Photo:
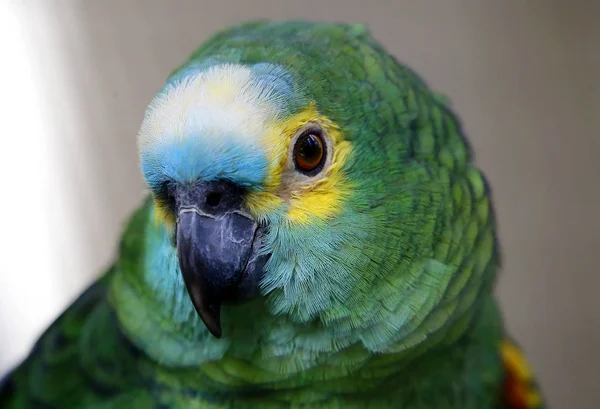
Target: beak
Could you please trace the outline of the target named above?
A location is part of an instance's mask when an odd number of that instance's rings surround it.
[[[258,255],[260,246],[261,230],[257,223],[241,209],[242,190],[229,182],[219,181],[206,184],[199,184],[186,189],[182,188],[177,192],[178,212],[176,243],[181,272],[190,298],[197,312],[209,331],[217,338],[221,337],[220,307],[223,303],[245,301],[258,295],[258,286],[266,258]]]

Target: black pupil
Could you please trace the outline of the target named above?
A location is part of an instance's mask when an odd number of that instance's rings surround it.
[[[304,138],[299,147],[298,154],[303,158],[309,162],[313,162],[320,159],[321,153],[321,147],[320,143],[318,139],[315,135],[310,134]]]

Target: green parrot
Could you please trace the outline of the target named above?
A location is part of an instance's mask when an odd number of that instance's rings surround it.
[[[1,382],[0,408],[244,409],[255,408],[541,409],[545,406],[535,378],[520,350],[507,334],[493,291],[500,258],[490,194],[483,175],[473,164],[471,152],[457,119],[444,97],[430,90],[419,76],[395,60],[363,25],[293,21],[253,21],[238,24],[216,33],[172,73],[147,109],[138,134],[139,164],[150,193],[126,224],[115,263],[52,324],[35,345],[29,356]]]

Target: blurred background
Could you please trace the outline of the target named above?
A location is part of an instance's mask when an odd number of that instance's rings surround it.
[[[0,247],[0,375],[21,360],[44,329],[112,261],[124,220],[145,194],[136,156],[136,134],[145,108],[172,69],[213,32],[233,22],[254,18],[291,18],[368,23],[373,33],[394,55],[420,73],[434,89],[450,96],[476,153],[476,161],[489,178],[494,193],[504,264],[497,289],[510,331],[524,347],[552,408],[587,409],[598,406],[600,370],[600,273],[597,262],[600,233],[599,201],[600,153],[600,2],[588,1],[405,1],[201,1],[107,0],[100,2],[69,0],[0,0],[0,41],[2,51],[0,109],[2,127],[0,153],[2,235]]]

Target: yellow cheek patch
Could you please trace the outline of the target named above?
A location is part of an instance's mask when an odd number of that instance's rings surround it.
[[[169,226],[174,226],[175,222],[176,222],[175,217],[172,213],[167,210],[158,200],[154,199],[154,220],[155,226],[162,224]]]
[[[316,218],[324,220],[337,214],[342,210],[343,199],[349,194],[350,190],[349,182],[344,176],[341,171],[342,166],[345,162],[351,151],[351,147],[349,141],[342,141],[334,144],[333,159],[327,171],[326,176],[320,179],[313,184],[307,185],[303,185],[296,190],[292,192],[289,210],[287,214],[289,219],[292,223],[305,224],[309,224],[312,218]]]
[[[344,140],[338,126],[317,111],[316,104],[311,103],[306,109],[296,114],[270,126],[262,142],[266,150],[269,164],[264,191],[252,192],[246,200],[251,213],[259,217],[287,204],[286,216],[292,224],[308,224],[313,218],[326,219],[340,212],[343,199],[350,191],[349,181],[345,177],[341,171],[351,151],[351,143]],[[333,154],[329,166],[323,171],[323,175],[316,176],[314,182],[309,179],[293,182],[285,185],[284,176],[285,172],[296,172],[288,166],[289,145],[292,137],[309,122],[319,124],[329,138]]]

